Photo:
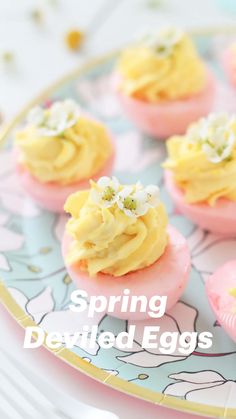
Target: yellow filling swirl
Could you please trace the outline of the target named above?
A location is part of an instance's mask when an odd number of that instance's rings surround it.
[[[118,65],[118,71],[121,77],[120,86],[120,90],[126,95],[134,97],[138,99],[150,102],[157,102],[169,100],[174,100],[186,98],[198,93],[203,90],[206,84],[206,70],[203,63],[199,57],[195,48],[190,38],[184,33],[182,37],[169,53],[163,56],[156,53],[154,49],[141,44],[126,49],[121,55]]]
[[[54,182],[65,185],[80,181],[91,177],[100,171],[112,153],[112,147],[107,130],[100,124],[81,115],[74,125],[65,129],[61,135],[49,136],[40,135],[38,131],[34,126],[30,126],[16,135],[16,145],[19,151],[19,163],[41,182]]]
[[[93,182],[91,191],[82,191],[71,195],[67,200],[65,207],[65,211],[71,214],[71,219],[67,222],[66,231],[73,239],[67,255],[67,262],[69,265],[78,264],[82,270],[87,271],[91,277],[100,272],[117,276],[121,276],[133,271],[147,267],[157,261],[163,253],[166,247],[168,239],[166,227],[168,220],[164,205],[160,203],[155,207],[149,208],[142,216],[129,216],[115,204],[109,207],[101,206],[93,200],[91,192],[97,187]]]
[[[236,202],[236,121],[232,119],[232,122],[226,120],[226,115],[218,116],[210,115],[207,119],[203,119],[191,126],[185,136],[174,136],[167,141],[168,160],[162,165],[172,172],[174,181],[185,193],[185,200],[189,203],[206,202],[213,207],[218,198],[225,198]],[[198,140],[202,134],[202,141]],[[191,138],[193,133],[196,139]]]

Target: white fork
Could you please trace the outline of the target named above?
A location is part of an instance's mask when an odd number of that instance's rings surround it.
[[[3,419],[119,419],[116,415],[110,412],[98,409],[80,402],[71,397],[60,392],[44,379],[33,372],[27,367],[19,362],[13,355],[0,348],[0,377],[0,418]]]

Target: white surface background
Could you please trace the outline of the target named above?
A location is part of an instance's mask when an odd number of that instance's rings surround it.
[[[181,25],[187,28],[200,27],[213,27],[221,25],[235,25],[236,17],[227,13],[218,8],[216,0],[162,0],[163,5],[157,9],[147,8],[148,0],[61,0],[55,1],[39,0],[0,0],[0,56],[6,51],[14,52],[15,64],[11,70],[0,64],[0,111],[7,121],[16,113],[31,99],[49,84],[69,71],[74,69],[89,56],[95,56],[118,47],[131,38],[140,28],[167,22]],[[101,408],[109,409],[119,415],[121,419],[129,419],[133,416],[137,419],[148,419],[161,418],[172,419],[176,416],[172,411],[149,404],[121,394],[111,389],[107,389],[101,384],[97,383],[62,363],[44,349],[30,350],[22,349],[24,333],[21,329],[2,307],[0,307],[0,323],[1,341],[5,348],[14,347],[15,353],[35,370],[46,376],[55,386],[81,400]],[[84,30],[86,34],[86,40],[82,52],[74,53],[67,49],[64,42],[65,31],[74,27]],[[31,10],[41,9],[45,22],[38,26],[29,18]],[[178,418],[189,419],[190,415],[180,414]]]
[[[77,66],[89,56],[101,54],[109,50],[116,48],[132,38],[142,28],[165,23],[182,25],[187,28],[223,26],[236,24],[236,17],[225,12],[217,6],[218,0],[159,0],[163,6],[155,9],[146,6],[152,0],[9,0],[0,0],[0,56],[5,51],[12,51],[15,56],[15,67],[11,70],[0,67],[0,108],[6,117],[10,117],[15,113],[34,96],[52,82]],[[86,32],[87,38],[82,53],[73,53],[66,48],[64,41],[65,32],[73,27],[80,28]],[[37,25],[29,17],[31,12],[38,9],[43,13],[44,23]]]

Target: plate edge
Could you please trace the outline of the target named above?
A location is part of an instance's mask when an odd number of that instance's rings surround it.
[[[193,414],[199,414],[208,417],[222,417],[228,419],[236,419],[236,409],[211,406],[179,399],[156,392],[149,390],[108,373],[95,366],[90,364],[77,355],[65,348],[60,349],[56,351],[44,345],[45,348],[71,366],[86,374],[88,376],[114,389],[124,393],[155,404]],[[104,63],[118,55],[119,50],[115,50],[94,59],[89,59],[86,63],[81,65],[77,68],[56,81],[55,83],[51,84],[24,107],[0,133],[0,148],[3,146],[8,135],[11,131],[27,113],[30,108],[39,102],[43,100],[58,87],[77,76],[82,75],[97,65]],[[0,301],[14,318],[24,329],[29,326],[36,326],[36,324],[23,310],[15,301],[7,289],[7,288],[0,278]],[[205,36],[221,34],[236,34],[236,25],[226,26],[227,25],[209,28],[196,28],[189,32],[197,36]]]
[[[162,406],[194,414],[198,414],[210,417],[220,417],[228,419],[236,419],[236,409],[211,406],[180,399],[150,390],[144,388],[136,384],[128,382],[125,380],[108,373],[82,359],[79,355],[74,354],[66,348],[62,348],[58,350],[54,350],[50,348],[44,343],[43,346],[56,356],[64,361],[71,366],[90,377],[97,380],[97,381],[107,385],[113,389],[118,390],[128,395]],[[4,283],[0,280],[0,301],[3,305],[17,322],[24,329],[29,326],[37,326],[35,322],[23,310],[16,302],[11,295]]]

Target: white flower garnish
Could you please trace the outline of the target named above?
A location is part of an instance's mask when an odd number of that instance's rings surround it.
[[[147,194],[145,190],[131,186],[126,186],[120,192],[119,191],[117,204],[120,209],[129,217],[138,217],[143,215],[148,211],[149,207],[149,206],[147,202]]]
[[[145,189],[145,190],[147,194],[147,202],[150,207],[157,207],[159,204],[160,203],[159,190],[158,186],[154,185],[148,185]]]
[[[119,181],[114,177],[110,178],[105,176],[99,179],[95,186],[91,191],[91,197],[94,202],[100,206],[105,207],[110,207],[114,205],[118,198],[119,185]]]
[[[139,181],[135,185],[121,186],[117,178],[101,177],[97,183],[92,182],[92,188],[90,194],[92,201],[99,206],[107,208],[117,206],[129,217],[138,217],[144,215],[151,208],[156,208],[159,204],[159,188],[155,185],[150,185],[145,188]]]
[[[158,31],[147,32],[145,35],[143,35],[139,42],[145,46],[152,49],[158,57],[163,58],[171,55],[175,47],[181,40],[183,36],[183,32],[177,28],[169,27],[159,29]]]
[[[236,116],[230,116],[226,113],[221,113],[219,114],[211,114],[206,118],[200,119],[198,123],[189,128],[187,134],[190,142],[194,143],[196,142],[201,144],[202,149],[206,156],[209,161],[213,163],[219,163],[230,157],[236,143],[236,137],[235,133],[236,125]]]
[[[68,100],[55,102],[50,108],[44,109],[39,106],[32,108],[28,115],[27,121],[30,125],[35,126],[39,134],[43,136],[56,136],[62,134],[65,130],[69,128],[75,124],[81,112],[79,107],[76,102],[70,99],[66,99]]]

